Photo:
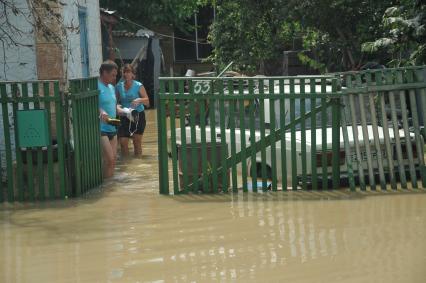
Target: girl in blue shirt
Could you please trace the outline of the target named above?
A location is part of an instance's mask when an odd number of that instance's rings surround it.
[[[135,71],[131,64],[125,64],[122,70],[122,81],[116,85],[116,90],[118,101],[118,106],[119,112],[122,112],[124,107],[137,110],[137,114],[131,122],[127,116],[121,116],[121,124],[118,130],[118,134],[122,157],[125,157],[129,155],[129,151],[128,146],[129,138],[133,138],[134,152],[135,156],[140,157],[142,156],[142,137],[146,126],[145,107],[149,107],[149,99],[146,91],[143,85],[138,81],[134,80],[135,76]]]

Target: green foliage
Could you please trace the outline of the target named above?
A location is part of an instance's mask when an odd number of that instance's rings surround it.
[[[414,65],[426,64],[426,1],[418,0],[414,1],[405,1],[401,1],[400,5],[389,7],[385,12],[383,16],[382,25],[385,30],[380,38],[373,41],[365,42],[362,46],[362,50],[367,53],[376,54],[383,50],[388,56],[387,64],[391,66]]]
[[[380,26],[381,16],[392,1],[388,0],[373,1],[371,0],[288,0],[288,7],[291,12],[290,17],[295,21],[300,22],[304,31],[303,36],[303,47],[311,51],[313,55],[304,59],[313,67],[325,71],[342,71],[360,68],[369,58],[362,53],[361,48],[362,43],[376,38],[381,32]]]
[[[213,54],[210,59],[220,67],[224,66],[231,61],[235,62],[234,68],[248,73],[258,71],[262,73],[273,73],[273,69],[269,71],[267,67],[275,64],[279,65],[282,62],[277,62],[286,46],[286,42],[282,38],[291,34],[291,27],[285,25],[285,19],[287,14],[285,10],[285,6],[281,5],[283,1],[269,0],[260,1],[254,0],[236,0],[234,1],[218,1],[216,8],[216,20],[212,26],[209,38],[214,48]],[[281,28],[285,28],[285,32],[281,33]]]
[[[216,0],[132,0],[128,1],[100,0],[101,7],[116,10],[126,18],[149,27],[155,25],[169,25],[188,31],[192,28],[185,25],[185,20],[194,14],[201,5],[213,4],[216,9],[216,19],[212,26],[208,38],[215,49],[209,59],[221,69],[231,61],[235,62],[234,69],[249,73],[279,74],[282,63],[282,55],[284,50],[300,50],[299,59],[304,63],[322,72],[344,71],[358,69],[368,61],[387,62],[392,65],[419,64],[425,63],[426,52],[425,41],[425,0]]]
[[[240,70],[262,72],[262,67],[281,63],[282,51],[293,49],[311,51],[302,53],[298,56],[302,61],[310,66],[323,72],[332,71],[340,71],[359,68],[368,58],[361,50],[361,43],[375,39],[381,32],[380,24],[382,15],[392,1],[388,0],[375,1],[369,0],[268,0],[264,1],[252,0],[236,0],[232,1],[220,1],[217,5],[217,16],[210,35],[210,39],[214,47],[214,53],[211,59],[221,66],[232,60]],[[297,43],[302,40],[302,44]]]
[[[122,16],[142,25],[150,27],[154,25],[168,25],[187,30],[191,28],[185,24],[185,20],[196,12],[199,6],[205,5],[212,0],[128,0],[124,1],[110,0],[100,0],[100,6],[103,8],[107,8],[111,10],[116,10]],[[125,22],[121,21],[119,28],[123,28],[129,30],[139,29],[138,28]]]

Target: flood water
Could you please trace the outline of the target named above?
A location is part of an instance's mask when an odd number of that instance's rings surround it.
[[[0,204],[0,282],[268,282],[426,282],[426,194],[413,192],[353,193],[344,191],[326,192],[286,192],[213,195],[159,196],[158,189],[157,154],[154,117],[151,112],[144,142],[144,155],[142,159],[119,164],[115,178],[105,183],[102,189],[92,193],[84,199],[36,204]]]

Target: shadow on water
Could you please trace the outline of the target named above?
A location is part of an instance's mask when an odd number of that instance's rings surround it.
[[[103,186],[92,190],[91,192],[87,193],[79,198],[71,198],[64,200],[54,200],[39,202],[31,202],[21,203],[17,202],[13,203],[6,203],[0,204],[0,211],[4,212],[23,211],[27,211],[29,212],[33,209],[37,210],[44,209],[66,209],[76,207],[82,205],[89,205],[93,204],[102,199],[109,196],[108,195],[114,190],[108,186],[104,185]]]

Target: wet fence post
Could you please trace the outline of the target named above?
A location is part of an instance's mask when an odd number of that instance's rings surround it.
[[[165,85],[165,81],[160,79],[160,91],[157,97],[156,105],[158,105],[157,110],[158,137],[159,171],[159,180],[160,194],[168,195],[169,193],[168,165],[167,148],[167,133],[165,109],[165,104],[166,100],[162,99],[161,100],[162,96],[166,97]]]

